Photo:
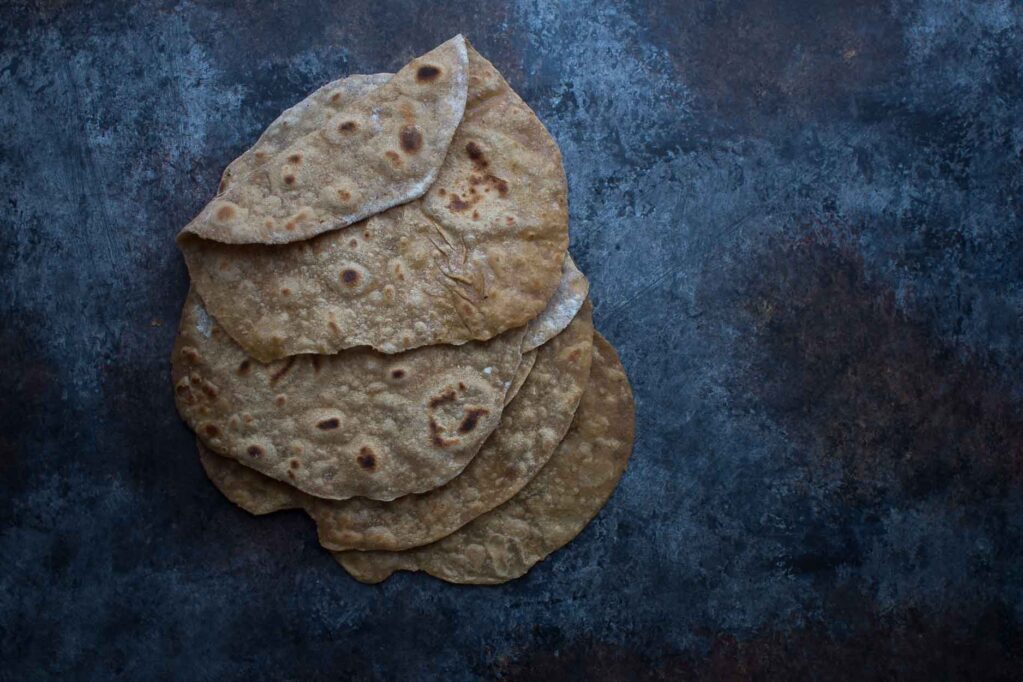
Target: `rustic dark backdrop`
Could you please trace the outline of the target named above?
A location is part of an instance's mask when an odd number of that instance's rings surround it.
[[[1023,12],[1017,2],[751,0],[660,2],[221,2],[54,2],[4,2],[0,15],[0,679],[126,679],[670,679],[679,678],[1018,679],[1023,654]],[[172,237],[210,197],[221,171],[277,113],[329,78],[391,69],[458,32],[465,32],[535,110],[561,146],[570,183],[572,253],[590,278],[597,325],[619,349],[636,393],[639,432],[631,466],[608,506],[579,538],[521,580],[496,588],[464,588],[405,573],[373,588],[350,580],[317,545],[311,524],[297,511],[255,520],[226,502],[203,477],[190,434],[175,415],[167,361],[188,280]]]

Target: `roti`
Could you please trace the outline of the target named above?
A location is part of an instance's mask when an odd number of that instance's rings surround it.
[[[302,507],[316,521],[321,544],[329,549],[404,549],[430,543],[443,537],[514,496],[543,467],[569,427],[589,376],[593,339],[592,308],[587,302],[567,329],[536,351],[536,361],[517,395],[505,408],[500,424],[463,472],[444,486],[420,495],[409,495],[386,503],[358,498],[342,501],[327,500],[300,493],[290,486],[273,481],[229,459],[214,454],[200,446],[200,457],[210,479],[232,501],[253,513],[260,514],[291,507]],[[272,492],[261,498],[268,484]]]
[[[468,58],[465,40],[460,34],[405,66],[389,80],[359,95],[326,102],[336,110],[312,130],[278,128],[280,145],[264,145],[252,155],[264,162],[235,177],[183,230],[205,239],[241,244],[251,243],[276,244],[298,241],[345,226],[423,195],[436,178],[454,133],[463,117],[467,94]],[[321,111],[325,105],[314,98],[307,108]]]
[[[634,434],[634,406],[628,380],[612,346],[596,333],[590,379],[571,428],[545,467],[512,499],[433,544],[401,552],[336,552],[335,557],[356,580],[373,583],[382,581],[396,571],[423,571],[452,583],[495,584],[515,579],[574,538],[605,505],[624,471],[631,452]]]
[[[319,130],[340,111],[342,106],[374,90],[391,79],[392,73],[381,73],[369,75],[356,74],[330,82],[319,88],[302,101],[286,110],[271,123],[253,146],[230,164],[224,171],[218,193],[223,193],[238,178],[246,178],[252,171],[264,166],[269,159],[277,157],[280,151],[288,146],[289,141]]]
[[[246,355],[205,311],[194,291],[187,297],[171,365],[177,406],[184,420],[210,448],[272,478],[319,497],[337,499],[361,496],[383,500],[426,491],[446,483],[466,466],[499,423],[506,396],[521,362],[523,329],[512,330],[490,340],[459,346],[431,346],[389,356],[367,349],[350,349],[334,355],[300,355],[264,365]]]
[[[567,245],[567,186],[558,147],[540,122],[488,61],[469,47],[467,104],[435,179],[423,196],[344,227],[285,244],[227,243],[202,236],[191,226],[178,238],[193,284],[210,313],[248,354],[263,362],[302,353],[330,354],[354,346],[367,346],[389,354],[427,345],[485,340],[527,323],[540,314],[560,284]],[[281,151],[268,159],[284,156],[306,125],[268,129],[268,145]],[[268,172],[271,162],[254,166],[257,150],[239,162],[251,178]],[[325,117],[323,98],[315,95],[297,119]],[[341,81],[334,90],[351,95],[358,83]],[[230,168],[224,197],[235,191],[235,172]],[[400,77],[400,73],[362,97],[371,97]]]

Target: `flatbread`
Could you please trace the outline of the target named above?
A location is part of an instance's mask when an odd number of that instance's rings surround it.
[[[342,499],[360,495],[383,501],[436,488],[460,473],[499,423],[505,397],[520,363],[523,329],[512,330],[488,341],[456,346],[430,346],[389,357],[368,349],[350,349],[334,355],[295,356],[266,365],[254,361],[208,316],[195,292],[189,292],[172,360],[172,373],[178,410],[192,429],[212,449],[266,475],[318,497]]]
[[[399,570],[424,571],[451,583],[498,584],[524,575],[530,568],[576,536],[606,503],[625,469],[631,451],[634,433],[634,406],[628,380],[612,346],[596,333],[591,376],[571,429],[546,466],[515,497],[434,544],[401,552],[345,552],[334,554],[343,567],[359,581],[377,583]]]
[[[381,73],[372,75],[356,74],[327,83],[297,104],[286,110],[271,123],[252,147],[228,165],[223,174],[218,193],[222,193],[238,178],[244,178],[254,170],[264,165],[288,145],[289,141],[319,130],[332,118],[342,111],[342,106],[369,93],[390,80],[394,74]]]
[[[542,312],[529,323],[523,342],[525,351],[532,350],[542,345],[562,331],[573,319],[587,297],[589,288],[588,280],[576,266],[570,254],[566,254],[562,276],[558,287]]]
[[[311,132],[287,137],[287,144],[265,159],[265,163],[233,181],[186,226],[184,231],[205,239],[237,244],[282,244],[301,240],[350,225],[369,216],[422,196],[435,180],[454,133],[463,116],[466,101],[468,58],[464,38],[459,35],[409,63],[385,83],[362,95],[339,102],[336,113]],[[321,108],[316,101],[309,107]]]
[[[587,302],[565,331],[537,350],[537,360],[515,399],[505,408],[501,423],[466,469],[448,484],[421,495],[410,495],[387,503],[363,499],[332,501],[305,495],[284,484],[272,482],[272,495],[260,497],[259,487],[268,483],[264,476],[199,446],[201,460],[210,479],[231,501],[256,514],[292,507],[303,507],[316,522],[321,544],[329,549],[404,549],[436,541],[512,497],[542,468],[569,427],[589,375],[593,339],[592,308]]]
[[[287,509],[301,508],[302,495],[291,486],[257,472],[229,458],[217,454],[206,447],[201,439],[197,438],[196,442],[202,466],[213,483],[229,500],[253,515],[263,515]]]
[[[178,239],[193,283],[211,314],[249,354],[263,362],[300,353],[331,353],[362,344],[390,354],[429,344],[455,344],[488,339],[506,330],[524,325],[541,313],[559,285],[567,243],[567,186],[558,147],[540,122],[488,61],[469,47],[469,93],[465,113],[435,182],[422,198],[378,214],[363,222],[287,245],[225,244],[185,233]]]
[[[537,351],[534,349],[523,354],[520,364],[512,380],[511,384],[505,397],[505,405],[509,404],[516,396],[530,373],[536,361]]]

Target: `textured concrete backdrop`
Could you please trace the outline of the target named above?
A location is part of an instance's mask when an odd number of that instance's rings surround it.
[[[1023,16],[1018,2],[729,0],[725,2],[354,2],[91,2],[6,2],[0,10],[0,342],[0,679],[127,679],[445,679],[904,678],[1018,678],[1023,649]],[[539,115],[561,146],[569,179],[573,254],[591,280],[596,323],[619,349],[637,394],[638,438],[631,466],[607,508],[577,540],[521,580],[497,588],[464,588],[405,573],[375,588],[354,583],[317,547],[311,523],[296,511],[255,520],[232,506],[206,481],[171,397],[168,356],[188,280],[172,237],[211,196],[221,171],[277,113],[329,78],[391,69],[460,31],[491,59]]]

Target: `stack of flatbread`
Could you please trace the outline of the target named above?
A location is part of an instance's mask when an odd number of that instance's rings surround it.
[[[299,507],[315,521],[320,542],[358,581],[379,582],[397,570],[420,570],[454,583],[500,583],[517,577],[578,534],[609,498],[631,453],[634,425],[632,391],[614,350],[593,328],[586,280],[568,256],[567,186],[559,149],[538,119],[490,63],[458,35],[392,74],[354,75],[324,85],[275,120],[251,148],[226,168],[217,195],[184,229],[178,239],[192,281],[171,362],[177,409],[197,436],[201,462],[213,483],[232,501],[255,515]]]

